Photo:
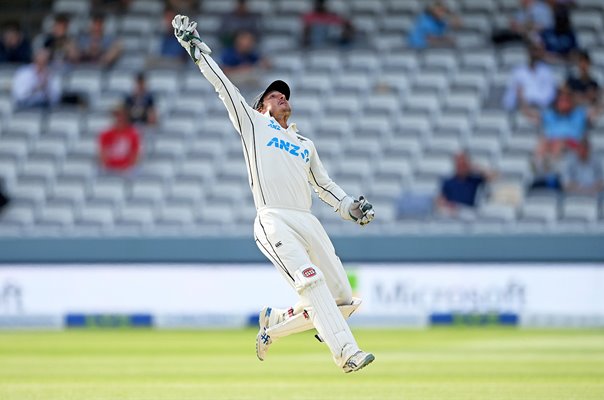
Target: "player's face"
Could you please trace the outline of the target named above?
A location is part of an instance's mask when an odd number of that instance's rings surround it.
[[[276,91],[272,91],[266,95],[263,101],[265,111],[268,110],[274,115],[279,115],[285,113],[291,113],[291,108],[289,103],[284,94],[280,92]]]

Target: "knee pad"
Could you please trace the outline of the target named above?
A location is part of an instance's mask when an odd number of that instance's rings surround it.
[[[297,292],[300,294],[306,289],[321,283],[324,282],[324,278],[323,274],[320,269],[310,263],[301,267],[294,272],[294,284]]]

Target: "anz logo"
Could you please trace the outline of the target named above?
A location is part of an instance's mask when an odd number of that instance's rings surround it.
[[[309,151],[306,149],[302,149],[302,152],[300,146],[291,143],[284,140],[274,137],[265,145],[268,147],[273,147],[287,151],[290,154],[297,157],[301,157],[307,164],[309,161]]]
[[[274,129],[278,131],[282,130],[281,129],[281,125],[280,127],[274,120],[270,120],[268,125],[269,127]]]

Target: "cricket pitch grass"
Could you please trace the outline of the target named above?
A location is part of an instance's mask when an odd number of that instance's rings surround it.
[[[252,399],[271,400],[305,399],[504,400],[604,399],[604,330],[533,330],[493,328],[438,328],[423,330],[354,330],[361,348],[375,353],[376,361],[359,372],[344,375],[333,363],[326,346],[316,341],[311,332],[288,337],[273,344],[264,363],[255,357],[255,330],[162,331],[146,330],[92,330],[53,332],[0,332],[0,400],[143,400]]]

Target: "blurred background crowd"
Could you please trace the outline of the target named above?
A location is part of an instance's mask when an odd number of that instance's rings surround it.
[[[352,195],[364,194],[376,205],[378,232],[414,230],[420,224],[439,231],[538,232],[604,230],[604,125],[601,88],[604,63],[604,2],[597,0],[454,0],[446,1],[328,0],[51,0],[32,2],[7,1],[3,6],[0,51],[0,211],[0,231],[5,234],[41,232],[112,234],[118,232],[192,231],[234,233],[247,228],[254,215],[240,144],[215,93],[174,38],[170,22],[178,12],[198,20],[198,31],[212,49],[214,58],[249,100],[268,83],[279,77],[292,85],[293,118],[303,134],[313,139],[333,179]],[[320,203],[315,209],[330,231],[341,229],[336,214]]]

